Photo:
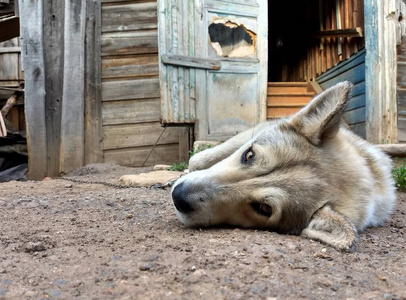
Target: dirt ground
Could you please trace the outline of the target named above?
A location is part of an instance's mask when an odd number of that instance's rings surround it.
[[[76,183],[58,179],[41,182],[12,182],[0,184],[0,299],[301,299],[406,299],[406,218],[406,194],[399,193],[395,214],[383,227],[369,229],[361,234],[358,247],[354,253],[342,253],[320,243],[295,236],[279,235],[272,232],[229,228],[191,229],[185,228],[176,218],[168,190],[141,188],[120,189],[97,184]],[[98,180],[116,183],[121,175],[137,173],[143,170],[106,165],[94,165],[74,172],[71,176],[84,180]]]

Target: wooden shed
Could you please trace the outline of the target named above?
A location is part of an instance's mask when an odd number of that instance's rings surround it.
[[[370,1],[354,0],[269,1],[263,0],[200,0],[146,1],[138,0],[34,1],[20,0],[21,44],[25,82],[25,106],[29,147],[29,177],[37,179],[69,171],[89,163],[108,162],[134,166],[185,160],[192,140],[223,140],[259,122],[295,112],[308,102],[315,94],[339,81],[350,80],[356,85],[344,118],[357,134],[375,143],[404,141],[405,117],[398,117],[398,108],[403,107],[403,48],[402,44],[404,3],[399,0]]]

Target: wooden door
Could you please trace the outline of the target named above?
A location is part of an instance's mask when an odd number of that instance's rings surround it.
[[[267,0],[232,0],[228,1],[202,0],[189,1],[181,0],[160,0],[158,7],[160,67],[161,108],[161,121],[165,124],[174,124],[195,123],[196,138],[202,140],[223,140],[266,119],[267,50]]]

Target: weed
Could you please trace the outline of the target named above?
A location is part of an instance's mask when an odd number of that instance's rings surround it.
[[[395,181],[395,185],[397,189],[402,190],[406,190],[406,160],[398,167],[394,166],[392,170],[392,175]]]
[[[212,148],[212,145],[208,144],[202,144],[201,146],[200,144],[196,150],[189,151],[189,158],[190,158],[195,154],[207,149]]]
[[[169,170],[172,171],[183,171],[188,168],[188,161],[184,161],[184,162],[172,164]],[[202,151],[207,149],[212,148],[212,145],[206,144],[202,144],[195,150],[189,151],[189,159],[195,154]]]
[[[176,163],[172,164],[169,170],[172,171],[182,171],[186,169],[187,169],[188,165],[188,164],[185,160],[184,162],[178,163]]]

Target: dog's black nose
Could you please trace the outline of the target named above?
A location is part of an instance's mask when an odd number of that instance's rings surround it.
[[[183,182],[178,185],[175,188],[172,193],[172,196],[174,204],[177,210],[182,213],[188,213],[193,211],[193,207],[191,205],[186,199],[185,193],[184,182]]]

